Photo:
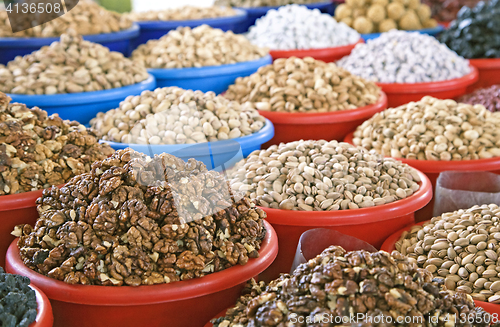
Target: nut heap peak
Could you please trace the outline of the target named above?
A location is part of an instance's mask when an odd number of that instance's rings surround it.
[[[139,64],[133,62],[118,52],[111,51],[106,47],[99,44],[86,41],[72,29],[65,34],[61,35],[60,40],[22,57],[18,56],[6,65],[0,65],[0,92],[17,94],[40,95],[48,95],[64,93],[75,93],[108,90],[138,83],[147,79],[148,75],[146,68]]]
[[[315,258],[301,265],[290,275],[283,275],[266,286],[254,284],[250,295],[241,297],[235,308],[229,309],[226,316],[216,320],[214,326],[218,327],[297,326],[355,326],[360,327],[385,326],[488,326],[492,317],[481,308],[475,308],[471,297],[464,294],[450,292],[441,284],[433,280],[430,272],[419,268],[398,252],[389,253],[382,251],[372,253],[365,251],[346,252],[343,248],[332,245]],[[469,317],[474,323],[460,321],[462,316]]]
[[[166,153],[152,158],[129,149],[117,151],[112,157],[93,163],[91,172],[79,175],[69,181],[65,187],[48,189],[37,202],[40,216],[35,226],[23,225],[16,227],[15,234],[21,236],[18,243],[22,260],[28,267],[46,276],[72,284],[113,285],[130,285],[134,286],[166,283],[200,277],[238,264],[243,265],[251,258],[256,258],[266,231],[262,220],[265,214],[262,210],[253,206],[249,200],[233,194],[223,176],[216,172],[207,170],[202,163],[191,159],[187,162]]]

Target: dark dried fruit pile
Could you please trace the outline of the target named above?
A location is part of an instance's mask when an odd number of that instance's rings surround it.
[[[29,287],[30,279],[23,276],[4,273],[3,267],[0,267],[0,327],[27,327],[36,320],[37,310],[36,294],[34,290]]]
[[[292,275],[284,275],[273,281],[264,289],[263,284],[254,284],[251,290],[246,290],[247,295],[241,297],[237,305],[226,313],[226,317],[217,319],[214,323],[214,327],[301,326],[473,326],[488,326],[493,317],[480,308],[475,308],[471,297],[461,293],[451,293],[444,288],[442,279],[432,279],[432,274],[426,270],[421,269],[397,252],[390,254],[382,251],[374,253],[363,251],[346,252],[342,247],[330,246],[320,255],[299,266]],[[456,314],[455,325],[449,324],[453,319],[452,314]],[[342,317],[348,318],[348,324],[342,324]],[[474,324],[462,323],[470,318]],[[447,318],[449,323],[444,325]]]
[[[457,19],[452,22],[449,27],[440,35],[440,41],[446,45],[461,56],[468,59],[477,58],[500,58],[500,0],[490,0],[489,2],[481,1],[473,8],[466,7],[462,7],[458,13]]]
[[[32,191],[64,183],[74,176],[90,171],[90,166],[92,162],[106,158],[113,153],[113,149],[107,145],[101,145],[93,132],[77,122],[64,121],[57,115],[48,116],[46,112],[36,107],[29,109],[24,104],[10,103],[11,98],[0,92],[0,195],[12,194]]]
[[[493,112],[500,111],[500,83],[499,85],[495,85],[485,88],[478,89],[469,94],[463,96],[459,98],[458,102],[466,103],[474,105],[476,104],[480,104],[486,107],[488,110]]]
[[[472,8],[480,1],[478,0],[422,0],[422,3],[426,4],[431,7],[432,17],[438,21],[443,22],[450,22],[456,19],[458,13],[461,8],[465,6]]]
[[[241,198],[231,193],[228,184],[221,174],[207,170],[204,164],[193,159],[186,162],[167,153],[151,158],[130,149],[118,151],[107,159],[93,163],[91,171],[73,178],[61,189],[54,187],[44,191],[43,196],[37,200],[40,217],[33,229],[29,224],[16,227],[15,234],[22,235],[18,243],[23,261],[30,268],[44,275],[72,284],[115,285],[151,285],[195,278],[239,264],[244,265],[251,258],[258,257],[261,242],[266,232],[263,221],[265,213],[250,202],[248,198]]]

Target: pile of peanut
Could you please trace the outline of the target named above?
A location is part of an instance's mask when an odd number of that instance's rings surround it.
[[[228,17],[237,15],[237,12],[233,8],[217,6],[205,7],[184,6],[179,8],[174,8],[162,10],[156,10],[144,12],[134,12],[127,15],[127,17],[134,21],[169,21],[192,20],[196,20],[210,18]]]
[[[150,40],[145,44],[139,46],[132,54],[132,59],[136,62],[144,65],[148,68],[182,68],[224,65],[255,60],[262,58],[268,54],[268,49],[260,48],[252,44],[242,35],[235,34],[231,31],[225,32],[220,29],[213,28],[207,25],[203,25],[192,29],[189,27],[181,27],[171,31],[158,40]]]
[[[49,95],[63,93],[73,93],[88,92],[112,89],[138,83],[148,78],[148,72],[141,64],[135,63],[118,52],[114,52],[101,45],[83,40],[81,36],[77,35],[74,30],[70,30],[68,34],[63,34],[59,41],[23,57],[19,56],[5,66],[0,64],[0,92],[17,94],[40,95]]]

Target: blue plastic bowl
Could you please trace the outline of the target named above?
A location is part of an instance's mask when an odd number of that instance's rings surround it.
[[[8,38],[0,38],[0,64],[6,64],[17,56],[23,56],[39,49],[44,46],[48,45],[60,39],[58,37],[38,38],[28,38],[10,37]],[[82,37],[86,40],[97,43],[107,47],[112,51],[120,52],[125,55],[129,54],[131,46],[131,39],[135,38],[140,34],[140,29],[138,25],[134,23],[132,27],[123,31],[111,33],[90,35],[85,35]]]
[[[154,90],[156,85],[154,77],[150,75],[149,78],[139,83],[123,87],[108,90],[67,94],[41,95],[32,95],[6,94],[12,98],[12,102],[17,102],[26,104],[30,108],[36,106],[47,111],[49,115],[56,113],[63,119],[75,120],[85,125],[100,112],[104,112],[119,107],[120,102],[130,95],[138,95],[145,90]]]
[[[272,63],[272,57],[268,55],[264,57],[253,61],[217,66],[210,66],[198,68],[159,69],[148,69],[149,73],[155,76],[158,87],[176,86],[184,89],[199,90],[205,92],[212,91],[218,94],[226,91],[229,85],[233,84],[236,78],[249,76],[257,71],[259,67],[267,65]]]
[[[443,25],[439,24],[437,27],[433,28],[424,29],[412,31],[407,31],[410,32],[418,32],[421,34],[427,34],[431,36],[435,36],[440,33],[445,29]],[[372,33],[370,34],[361,34],[361,38],[366,42],[368,40],[377,38],[383,33]]]
[[[140,26],[140,35],[132,40],[132,50],[152,39],[158,39],[169,32],[170,30],[174,30],[180,26],[185,27],[191,27],[193,28],[205,24],[214,28],[218,28],[224,31],[234,31],[240,24],[245,22],[247,18],[247,13],[243,10],[235,9],[238,15],[234,16],[194,20],[164,21],[140,21],[136,23]]]
[[[247,32],[252,25],[254,25],[257,19],[265,15],[270,10],[279,8],[279,6],[267,6],[265,7],[260,7],[248,8],[238,7],[237,9],[245,10],[248,15],[245,22],[242,22],[237,28],[235,32],[238,33],[243,33]],[[324,13],[330,13],[334,12],[335,6],[336,6],[334,2],[330,0],[331,1],[326,1],[315,3],[307,4],[303,5],[310,9],[318,9]]]
[[[100,141],[103,143],[108,143],[113,149],[117,150],[124,149],[129,147],[139,152],[152,156],[156,154],[167,153],[174,155],[186,161],[191,158],[201,161],[206,165],[209,170],[215,170],[222,171],[231,167],[240,160],[246,157],[252,152],[261,148],[261,145],[273,138],[274,134],[274,127],[270,120],[266,119],[266,123],[260,131],[254,134],[231,140],[193,144],[155,145],[130,144],[105,141]]]

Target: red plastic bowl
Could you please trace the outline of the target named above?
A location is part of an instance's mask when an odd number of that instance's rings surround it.
[[[258,275],[272,263],[278,252],[278,245],[276,233],[269,223],[265,222],[267,233],[260,250],[260,258],[252,259],[244,266],[235,266],[219,272],[196,279],[160,285],[132,287],[128,286],[115,287],[80,285],[72,285],[52,279],[35,272],[24,265],[20,257],[16,241],[12,242],[7,252],[6,263],[6,270],[11,273],[15,273],[29,277],[32,283],[41,289],[47,296],[51,302],[55,317],[54,326],[59,327],[102,327],[118,327],[137,326],[160,327],[170,326],[181,327],[201,326],[217,313],[235,303],[246,282],[250,279]]]
[[[408,226],[396,232],[387,238],[382,245],[381,250],[383,250],[390,253],[395,250],[395,243],[399,240],[404,231],[409,231],[414,225],[411,226]],[[498,322],[500,318],[500,305],[481,301],[474,300],[475,304],[481,307],[491,314],[497,314],[496,321]],[[427,222],[426,221],[419,223],[415,225],[421,225]],[[221,313],[218,317],[222,316]]]
[[[442,99],[452,99],[458,97],[467,93],[467,87],[475,83],[478,79],[478,70],[474,66],[470,65],[472,71],[468,74],[460,78],[449,80],[436,82],[418,83],[377,83],[387,95],[388,99],[388,107],[396,107],[412,101],[419,101],[423,97],[427,95]]]
[[[469,59],[470,63],[478,70],[479,74],[479,78],[477,82],[467,88],[467,93],[469,93],[476,89],[488,87],[496,84],[500,84],[500,58],[495,58],[493,59]]]
[[[285,112],[263,111],[259,110],[259,113],[273,123],[275,131],[275,136],[268,142],[261,147],[266,148],[271,145],[289,142],[303,139],[308,140],[312,139],[315,140],[321,139],[330,140],[343,140],[346,134],[377,113],[384,110],[387,106],[387,98],[385,93],[381,92],[381,96],[375,104],[355,109],[332,112],[320,113],[291,113]]]
[[[29,224],[34,225],[38,217],[38,213],[36,209],[36,199],[42,196],[43,189],[35,191],[17,194],[0,196],[0,266],[5,267],[5,255],[10,244],[15,238],[11,233],[16,225],[23,224]]]
[[[286,58],[295,57],[302,58],[309,57],[326,62],[333,62],[338,60],[350,54],[352,50],[357,44],[364,43],[364,41],[361,37],[356,43],[348,45],[336,47],[319,49],[310,49],[304,50],[300,49],[294,50],[271,50],[270,54],[274,60],[281,58]]]
[[[325,211],[296,211],[266,208],[261,208],[267,212],[267,220],[274,228],[278,236],[279,250],[278,256],[272,265],[258,277],[265,281],[269,281],[278,277],[280,273],[289,273],[294,259],[299,239],[303,232],[316,228],[328,228],[361,239],[379,249],[385,239],[396,231],[406,226],[414,224],[414,212],[427,204],[432,199],[432,190],[430,181],[423,173],[418,172],[422,182],[419,190],[409,197],[392,203],[374,207],[351,210]]]
[[[399,158],[395,158],[417,169],[426,174],[432,184],[433,193],[435,191],[436,183],[440,173],[446,171],[485,171],[500,174],[500,156],[488,159],[469,160],[459,161],[439,161],[417,160]],[[431,218],[433,214],[434,197],[425,207],[417,212],[415,221],[420,222]],[[345,137],[344,141],[353,145],[353,136],[354,132],[351,132]]]
[[[29,327],[52,327],[54,319],[50,302],[46,295],[42,291],[36,287],[32,285],[29,286],[35,291],[36,295],[37,305],[38,303],[36,320]]]

